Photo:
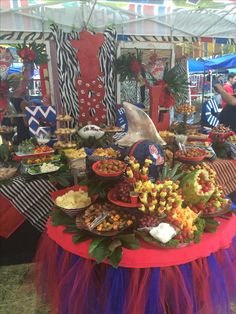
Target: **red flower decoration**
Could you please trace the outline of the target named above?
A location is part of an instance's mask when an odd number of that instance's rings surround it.
[[[130,64],[130,68],[131,72],[135,73],[136,74],[140,73],[141,71],[141,67],[142,67],[140,62],[134,59],[135,60],[132,60]]]
[[[37,56],[35,51],[27,47],[24,48],[22,50],[18,51],[18,56],[19,54],[20,58],[22,58],[24,62],[32,62],[36,59],[36,55]]]

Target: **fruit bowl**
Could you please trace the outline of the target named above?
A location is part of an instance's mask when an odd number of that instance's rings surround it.
[[[113,236],[131,227],[133,227],[136,221],[136,217],[128,213],[123,209],[119,208],[119,207],[109,203],[105,203],[103,204],[99,203],[95,203],[90,206],[83,212],[80,212],[76,217],[76,226],[80,229],[86,230],[90,232],[98,235],[107,236]]]
[[[106,177],[116,177],[122,175],[125,170],[127,165],[123,162],[118,160],[113,159],[110,159],[106,160],[100,160],[94,163],[92,166],[93,171],[99,176]]]

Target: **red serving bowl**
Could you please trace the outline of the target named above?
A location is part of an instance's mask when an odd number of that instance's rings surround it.
[[[100,160],[94,163],[92,166],[93,171],[99,176],[106,177],[116,177],[122,175],[125,170],[127,166],[126,163],[123,162],[115,159],[109,159],[105,160]],[[108,165],[111,164],[115,164],[119,165],[119,170],[117,171],[112,171],[112,173],[107,173],[109,172],[102,171],[99,169],[102,164],[104,164],[104,163]]]
[[[200,151],[202,151],[202,155],[196,156],[187,157],[189,156],[183,156],[181,151],[177,151],[176,154],[176,158],[181,161],[194,162],[202,161],[207,155],[206,151],[202,150]]]

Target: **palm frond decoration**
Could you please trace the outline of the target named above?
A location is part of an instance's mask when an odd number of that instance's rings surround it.
[[[189,84],[187,74],[182,64],[180,63],[179,63],[169,70],[165,70],[164,73],[163,80],[167,83],[168,87],[168,89],[172,94],[174,98],[177,105],[181,103],[187,99],[188,97]]]
[[[120,74],[120,81],[122,82],[126,80],[130,80],[137,79],[137,75],[141,72],[142,68],[142,55],[141,50],[137,50],[136,53],[130,53],[124,54],[117,58],[114,64],[114,69],[116,74]]]

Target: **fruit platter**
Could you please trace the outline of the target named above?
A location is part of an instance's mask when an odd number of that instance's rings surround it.
[[[27,173],[34,176],[35,175],[45,174],[57,171],[60,169],[61,165],[50,162],[46,163],[44,163],[40,165],[31,166],[27,168]]]
[[[31,142],[28,144],[23,144],[19,145],[18,150],[19,151],[15,153],[17,157],[33,157],[37,155],[41,155],[50,154],[54,153],[54,149],[53,149],[50,147],[45,145],[43,146],[37,146],[39,147],[34,146]]]
[[[115,159],[109,159],[107,160],[100,160],[94,163],[93,162],[92,168],[95,173],[99,176],[106,177],[114,177],[121,176],[125,170],[126,166],[127,165],[123,162]]]
[[[134,224],[136,220],[136,217],[123,210],[119,207],[110,203],[95,203],[90,206],[83,212],[76,216],[76,226],[81,229],[87,230],[93,233],[98,234],[105,236],[113,236],[128,228]]]

